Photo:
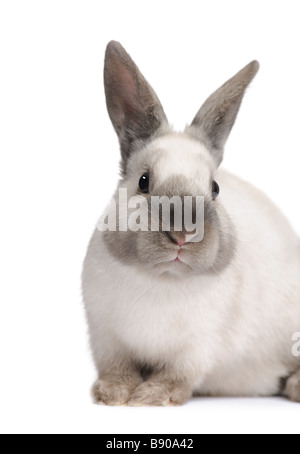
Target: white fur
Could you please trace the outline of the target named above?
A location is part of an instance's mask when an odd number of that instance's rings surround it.
[[[147,153],[150,154],[152,149],[155,154],[156,163],[155,172],[155,178],[159,184],[163,184],[171,176],[180,175],[185,177],[190,180],[197,180],[199,185],[205,188],[209,185],[210,174],[208,170],[212,170],[211,161],[211,157],[208,151],[199,141],[193,140],[186,141],[186,135],[179,133],[176,134],[172,133],[154,140],[152,144],[147,149]]]
[[[300,241],[287,222],[269,200],[256,189],[223,170],[218,170],[215,176],[221,188],[220,200],[230,217],[236,230],[238,244],[237,253],[228,267],[220,274],[192,276],[179,279],[151,274],[140,268],[122,264],[110,254],[100,232],[95,232],[86,260],[83,276],[83,293],[90,330],[92,350],[99,372],[109,363],[129,356],[142,363],[154,364],[159,363],[166,364],[176,377],[184,376],[195,392],[217,395],[270,395],[278,392],[278,378],[286,376],[300,367],[300,360],[292,357],[292,334],[300,329]],[[173,135],[158,140],[154,145],[156,150],[163,148],[166,152],[159,164],[158,178],[162,181],[172,175],[182,174],[192,179],[198,178],[199,166],[195,166],[195,158],[206,162],[202,169],[209,168],[209,154],[203,146],[192,140]],[[199,172],[206,188],[209,170]]]

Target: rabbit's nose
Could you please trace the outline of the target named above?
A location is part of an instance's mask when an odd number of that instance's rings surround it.
[[[180,241],[176,240],[177,243],[180,247],[184,245],[185,243],[185,241]]]
[[[186,239],[185,234],[184,234],[181,232],[165,232],[171,241],[176,244],[180,246],[180,247],[186,244]]]

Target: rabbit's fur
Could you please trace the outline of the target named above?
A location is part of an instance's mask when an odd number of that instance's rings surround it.
[[[292,355],[292,335],[300,330],[300,242],[288,223],[272,203],[260,191],[218,167],[222,161],[224,145],[236,118],[245,91],[258,69],[258,62],[252,62],[211,96],[199,111],[191,125],[182,133],[173,132],[157,97],[132,60],[119,43],[111,42],[107,47],[104,76],[108,111],[119,138],[122,158],[122,178],[118,187],[127,188],[129,198],[137,194],[140,176],[148,171],[150,176],[149,196],[154,195],[203,195],[205,199],[205,232],[202,242],[188,243],[180,248],[173,239],[174,231],[169,235],[164,232],[102,232],[96,230],[90,243],[83,270],[83,296],[89,325],[91,346],[99,377],[93,389],[96,402],[114,405],[159,405],[182,404],[193,395],[234,396],[255,396],[288,395],[292,400],[300,401],[300,358]],[[221,196],[212,200],[212,180],[218,181]],[[181,262],[174,262],[179,249]]]

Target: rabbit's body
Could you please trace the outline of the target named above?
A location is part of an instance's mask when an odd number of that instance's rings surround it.
[[[179,377],[182,373],[191,375],[194,393],[218,395],[272,395],[280,392],[282,384],[281,379],[287,377],[296,367],[296,360],[291,355],[293,333],[299,331],[300,321],[299,295],[300,291],[300,243],[287,222],[269,200],[250,185],[223,171],[219,171],[218,180],[222,189],[222,201],[234,223],[239,244],[239,251],[230,267],[217,276],[193,276],[182,281],[166,276],[157,276],[124,264],[112,257],[104,241],[103,233],[96,231],[92,240],[86,262],[84,294],[90,326],[90,332],[95,361],[101,371],[101,362],[106,360],[106,356],[117,359],[119,355],[132,358],[139,365],[168,365]],[[270,281],[267,277],[270,273],[274,277]]]
[[[180,249],[161,232],[134,232],[134,235],[95,231],[88,250],[83,273],[83,294],[90,331],[91,345],[99,377],[94,389],[97,401],[109,404],[155,405],[184,402],[192,395],[268,396],[285,392],[284,380],[300,369],[300,359],[292,355],[292,335],[300,329],[300,241],[287,222],[274,205],[259,191],[227,172],[216,168],[204,140],[197,142],[189,127],[184,134],[173,133],[164,128],[162,133],[126,158],[126,167],[120,187],[127,187],[130,197],[136,193],[135,181],[144,166],[153,174],[153,194],[170,187],[180,195],[200,191],[207,197],[211,171],[222,189],[218,202],[208,201],[209,219],[202,244],[183,244]],[[300,380],[296,373],[290,380],[291,396],[294,400],[300,400]],[[173,261],[177,253],[182,261]],[[197,167],[202,169],[197,176]]]

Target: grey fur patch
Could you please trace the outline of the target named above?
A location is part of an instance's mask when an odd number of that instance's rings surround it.
[[[284,394],[286,387],[286,386],[289,376],[285,376],[287,377],[283,377],[279,378],[278,383],[278,391],[275,396],[276,397],[281,396]]]
[[[299,368],[297,372],[296,372],[288,378],[286,383],[285,390],[284,392],[287,397],[294,402],[299,402],[300,404],[300,370]]]
[[[225,211],[219,203],[206,197],[205,201],[204,230],[204,239],[200,242],[187,244],[183,246],[187,253],[189,263],[181,265],[181,276],[210,272],[220,273],[230,264],[235,255],[236,247],[236,235],[230,220]],[[143,231],[133,232],[129,230],[125,232],[119,231],[114,232],[108,231],[104,233],[104,240],[111,254],[122,263],[141,267],[150,272],[158,274],[168,273],[169,268],[168,257],[179,248],[166,233],[162,231],[162,227],[160,223],[160,231],[150,231],[151,216],[150,195],[147,197],[149,209],[149,231]],[[152,191],[151,195],[158,196],[165,195],[169,197],[176,195],[182,196],[191,195],[202,195],[193,193],[186,178],[182,176],[173,176],[161,186]]]
[[[132,394],[128,403],[129,406],[162,406],[181,405],[185,403],[188,399],[192,397],[192,390],[188,382],[183,379],[180,380],[175,377],[173,373],[166,368],[164,368],[159,371],[155,371],[150,377],[137,387],[135,389]]]
[[[107,107],[109,115],[120,142],[123,172],[126,173],[126,165],[128,158],[132,152],[137,150],[162,133],[168,126],[168,122],[161,104],[155,92],[143,76],[136,65],[120,43],[113,41],[108,44],[105,57],[104,80]]]
[[[143,364],[145,365],[140,366],[140,373],[143,380],[145,381],[153,374],[154,368],[154,367],[147,364]]]
[[[92,396],[96,404],[102,404],[114,406],[121,405],[126,405],[135,389],[143,382],[142,377],[138,373],[131,371],[131,373],[125,372],[121,369],[119,371],[112,374],[106,374],[100,377],[95,383],[92,389]]]
[[[211,95],[205,102],[196,115],[191,125],[186,130],[186,132],[200,140],[211,152],[217,165],[220,165],[223,159],[224,146],[227,139],[234,124],[244,95],[246,89],[257,73],[260,65],[257,61],[253,61]]]

